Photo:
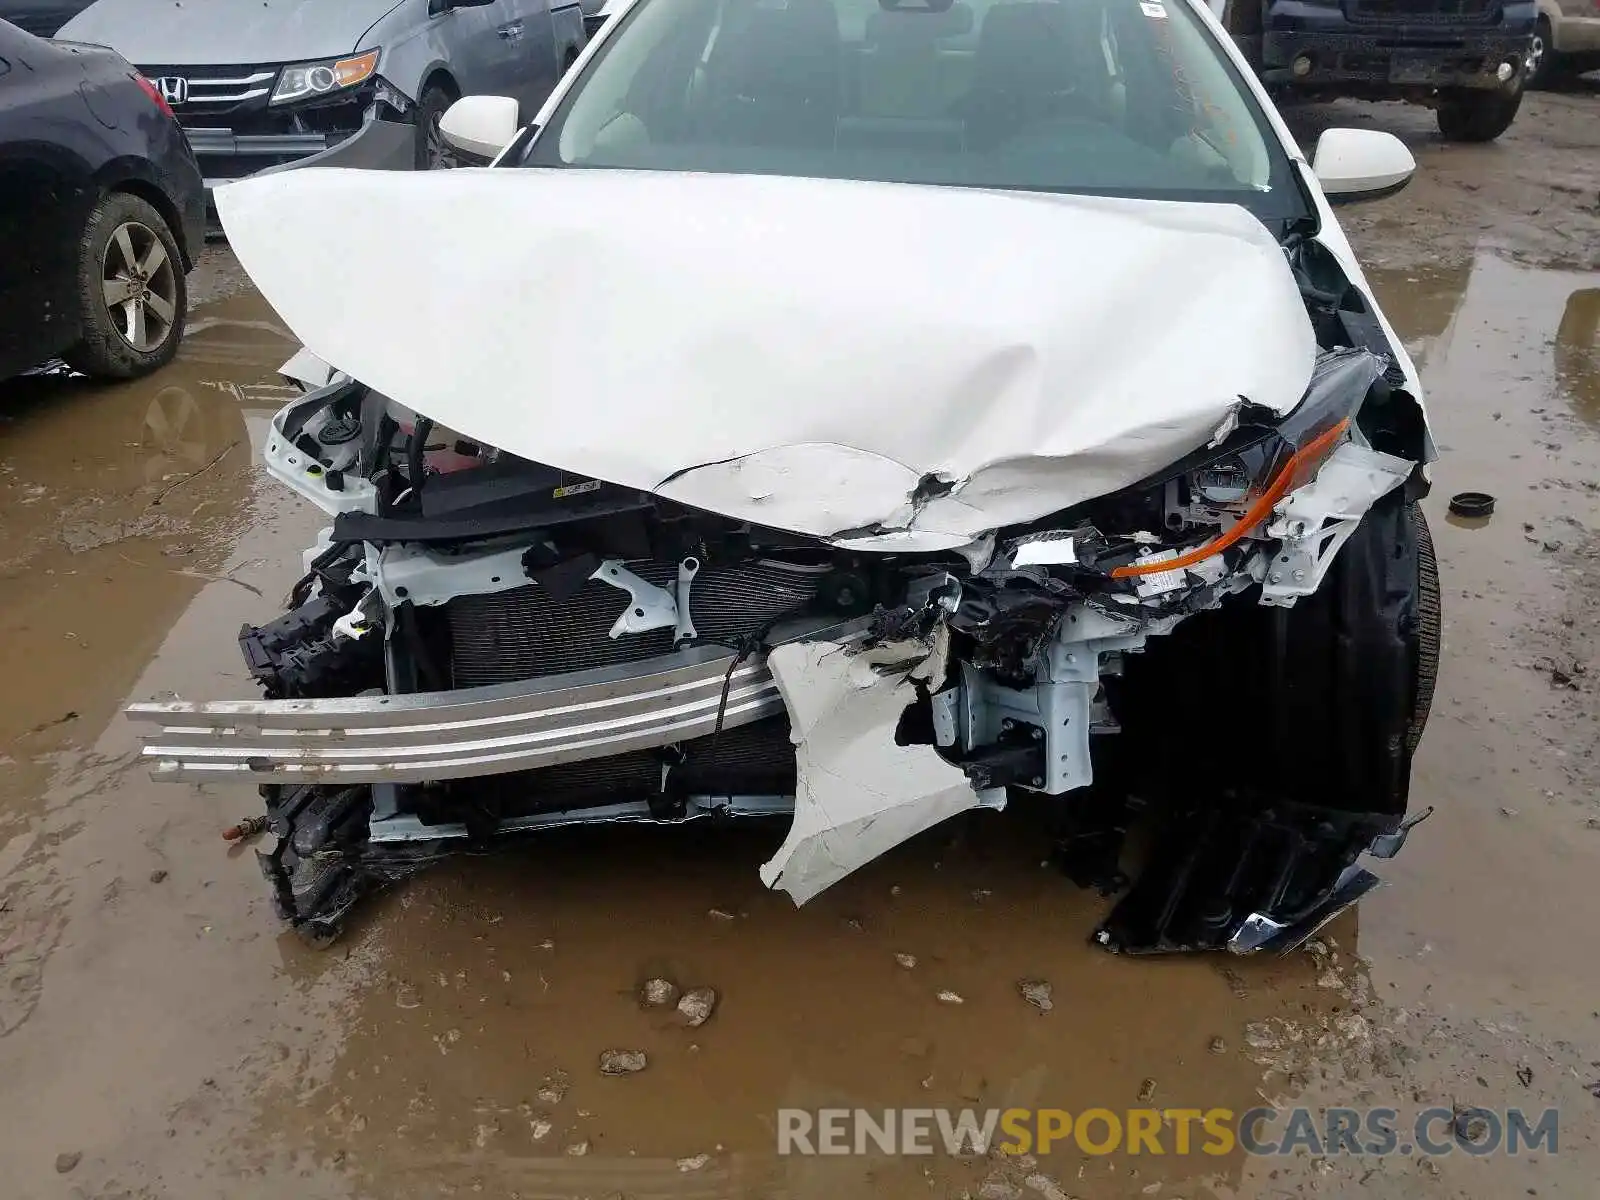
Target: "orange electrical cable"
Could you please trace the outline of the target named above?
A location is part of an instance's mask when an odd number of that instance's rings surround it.
[[[1296,451],[1269,486],[1236,523],[1212,541],[1175,557],[1154,562],[1144,561],[1112,568],[1110,576],[1116,579],[1137,577],[1190,567],[1226,549],[1240,540],[1266,519],[1281,498],[1296,485],[1296,478],[1304,473],[1306,477],[1320,464],[1349,427],[1350,419],[1346,418]]]

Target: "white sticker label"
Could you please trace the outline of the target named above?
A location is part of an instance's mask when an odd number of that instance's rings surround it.
[[[1163,4],[1152,0],[1141,0],[1140,7],[1145,16],[1154,19],[1167,19],[1167,13]]]

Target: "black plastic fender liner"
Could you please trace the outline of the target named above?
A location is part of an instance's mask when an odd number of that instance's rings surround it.
[[[1288,608],[1260,606],[1252,589],[1212,612],[1199,614],[1127,659],[1124,678],[1108,680],[1112,706],[1123,726],[1123,760],[1138,773],[1127,785],[1147,796],[1191,797],[1211,790],[1358,813],[1401,815],[1407,809],[1412,754],[1427,710],[1437,658],[1439,612],[1436,568],[1421,514],[1397,491],[1379,501],[1342,548],[1318,592]]]
[[[1110,698],[1123,727],[1117,755],[1102,756],[1117,779],[1097,778],[1097,787],[1120,785],[1153,803],[1158,830],[1132,888],[1096,932],[1095,941],[1114,952],[1146,954],[1235,946],[1292,946],[1376,881],[1356,863],[1365,851],[1388,857],[1404,842],[1412,755],[1427,718],[1437,666],[1440,610],[1438,577],[1427,527],[1419,508],[1398,491],[1379,501],[1341,550],[1318,592],[1289,608],[1262,607],[1247,592],[1213,613],[1199,614],[1130,659]]]

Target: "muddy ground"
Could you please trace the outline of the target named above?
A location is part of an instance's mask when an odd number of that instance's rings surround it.
[[[116,714],[132,698],[253,694],[232,642],[239,624],[276,615],[315,515],[256,472],[262,432],[286,394],[273,373],[294,343],[218,248],[195,278],[201,299],[179,362],[150,381],[118,388],[29,380],[0,386],[0,1186],[5,1197],[858,1196],[1287,1197],[1593,1197],[1600,1166],[1593,1130],[1600,1115],[1600,809],[1595,752],[1600,727],[1600,93],[1532,97],[1512,133],[1491,147],[1442,146],[1426,112],[1352,104],[1294,113],[1299,130],[1352,121],[1400,132],[1418,153],[1420,176],[1401,196],[1350,212],[1349,227],[1387,311],[1422,364],[1442,455],[1428,509],[1443,562],[1446,647],[1439,692],[1416,767],[1414,806],[1436,810],[1383,873],[1390,883],[1290,959],[1117,960],[1085,944],[1105,904],[1043,866],[1042,829],[1019,813],[934,832],[797,910],[755,876],[777,837],[764,832],[585,832],[435,871],[369,904],[343,942],[319,954],[279,930],[251,855],[227,850],[218,831],[257,806],[245,788],[152,785],[133,761],[134,734]],[[1320,1104],[1560,1108],[1559,1152],[1491,1157],[1046,1156],[1036,1164],[908,1158],[778,1159],[772,1123],[778,1106],[1250,1107],[1268,1100]],[[713,1018],[693,1031],[638,1008],[636,986],[654,974],[718,990]],[[1468,488],[1500,497],[1493,519],[1471,525],[1446,516],[1445,498]],[[607,1047],[645,1050],[644,1073],[607,1079],[595,1067]],[[1054,1010],[1036,1012],[1016,992],[1025,977],[1053,984]]]

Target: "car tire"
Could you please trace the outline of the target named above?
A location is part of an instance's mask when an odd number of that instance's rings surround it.
[[[1533,44],[1529,58],[1530,66],[1527,87],[1537,89],[1548,88],[1554,84],[1562,74],[1554,48],[1553,29],[1548,17],[1542,15],[1537,19]]]
[[[101,198],[92,211],[79,242],[76,287],[82,337],[61,356],[71,367],[93,377],[127,379],[146,375],[173,360],[183,334],[188,299],[183,259],[175,237],[162,215],[142,197],[116,191]]]
[[[415,111],[416,139],[416,155],[415,166],[417,170],[446,169],[457,166],[457,160],[445,142],[439,129],[440,119],[456,98],[446,89],[438,85],[430,85],[424,91],[417,104]]]
[[[1439,129],[1445,140],[1467,142],[1487,142],[1498,138],[1513,123],[1523,98],[1523,89],[1519,87],[1516,91],[1508,92],[1498,90],[1464,89],[1442,92],[1436,114]]]
[[[1428,524],[1420,504],[1409,504],[1407,509],[1417,548],[1417,612],[1415,684],[1406,740],[1408,752],[1415,753],[1429,718],[1437,678],[1442,631],[1442,595],[1436,555]]]

